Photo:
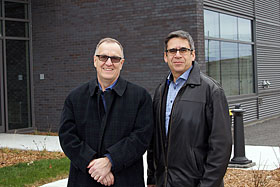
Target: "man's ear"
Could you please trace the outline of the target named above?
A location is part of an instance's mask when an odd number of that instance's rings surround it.
[[[166,51],[165,53],[164,51],[164,60],[167,64],[168,60],[166,59],[168,58],[167,55]]]
[[[95,56],[93,56],[93,64],[96,69],[97,57]]]
[[[125,59],[121,59],[120,64],[120,70],[122,70],[122,67],[125,61]]]
[[[195,56],[196,58],[195,51],[194,49],[191,54],[192,56],[192,61],[195,61]]]

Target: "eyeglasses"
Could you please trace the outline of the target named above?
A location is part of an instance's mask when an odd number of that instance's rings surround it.
[[[96,55],[99,59],[99,60],[103,62],[108,62],[106,61],[110,58],[112,63],[119,63],[122,58],[117,56],[113,56],[101,55]]]
[[[185,54],[189,51],[193,51],[193,49],[183,47],[178,49],[175,48],[169,49],[164,52],[168,53],[172,55],[175,55],[177,52],[178,50],[181,55]]]

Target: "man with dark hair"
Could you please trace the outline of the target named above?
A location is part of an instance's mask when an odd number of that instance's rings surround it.
[[[124,58],[123,47],[117,40],[110,38],[103,38],[98,44],[94,56],[94,66],[97,72],[97,77],[70,92],[65,101],[61,117],[59,133],[60,143],[63,150],[66,155],[71,161],[68,183],[68,187],[90,187],[109,186],[113,185],[117,187],[144,187],[144,182],[143,161],[142,157],[148,146],[152,135],[153,122],[152,109],[152,99],[146,90],[121,78],[120,72],[124,63]]]
[[[201,72],[198,64],[195,60],[195,48],[193,40],[189,33],[181,30],[169,33],[165,41],[164,61],[168,64],[170,71],[169,75],[164,80],[157,88],[154,95],[153,105],[155,124],[152,141],[149,149],[147,158],[148,162],[148,187],[216,187],[223,186],[223,177],[226,171],[231,152],[231,128],[227,101],[223,89],[218,83]]]

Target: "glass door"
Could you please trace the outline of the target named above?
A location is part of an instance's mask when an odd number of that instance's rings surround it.
[[[4,74],[3,71],[3,63],[2,56],[3,58],[2,53],[2,40],[0,40],[0,133],[5,131],[4,118],[4,96],[3,92],[4,94],[3,78],[4,77],[3,74]]]
[[[7,100],[8,112],[7,110],[8,116],[8,130],[13,130],[17,129],[30,128],[31,126],[30,93],[30,87],[29,56],[29,48],[28,41],[20,40],[6,40],[6,59],[7,67],[6,65],[7,79]]]
[[[0,99],[1,97],[0,102],[0,133],[4,132],[4,123],[3,119],[5,119],[3,117],[4,115],[2,103],[2,95],[3,97],[2,93],[2,89],[1,91],[1,95]],[[2,83],[0,86],[2,87]]]
[[[3,46],[4,63],[5,81],[3,81],[5,86],[5,124],[7,132],[12,132],[19,129],[21,130],[25,129],[25,130],[32,127],[31,121],[31,92],[30,85],[31,87],[30,78],[31,78],[30,73],[30,18],[29,13],[30,3],[28,0],[22,1],[9,0],[5,0],[3,6],[4,4],[4,17],[5,21],[3,27],[4,40],[3,41],[4,45]]]
[[[4,132],[5,128],[4,127],[4,119],[3,121],[4,117],[4,108],[3,110],[4,106],[2,106],[3,104],[2,100],[3,96],[2,91],[2,78],[1,76],[0,79],[1,80],[0,83],[1,90],[0,101],[0,133]],[[2,76],[2,74],[0,75]]]

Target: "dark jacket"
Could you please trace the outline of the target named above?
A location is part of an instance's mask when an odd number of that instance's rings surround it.
[[[177,95],[172,108],[169,125],[168,136],[165,135],[165,105],[168,88],[166,79],[159,85],[155,92],[153,104],[155,124],[153,139],[151,146],[148,151],[148,184],[157,184],[158,187],[218,187],[222,184],[223,177],[226,171],[231,152],[231,129],[228,104],[223,90],[218,83],[200,72],[199,65],[194,61],[188,80],[182,87]]]
[[[148,147],[152,134],[153,123],[152,114],[152,101],[151,97],[146,90],[123,79],[119,78],[114,88],[110,91],[104,93],[107,109],[107,113],[104,112],[103,103],[100,95],[101,91],[99,90],[97,80],[93,80],[73,90],[66,99],[62,113],[59,132],[60,143],[64,152],[71,161],[68,186],[79,187],[86,187],[103,186],[90,177],[87,167],[90,161],[97,158],[104,157],[104,154],[109,153],[112,159],[114,165],[112,169],[115,181],[114,187],[144,187],[143,161],[142,156]]]

